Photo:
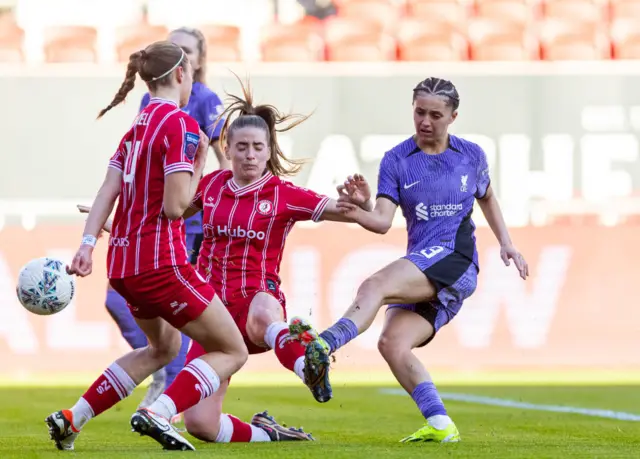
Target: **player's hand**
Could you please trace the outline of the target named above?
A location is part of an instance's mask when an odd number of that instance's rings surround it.
[[[200,136],[195,158],[194,161],[194,169],[204,169],[206,162],[210,141],[207,135],[201,130],[200,130],[199,134]]]
[[[352,202],[347,199],[342,201],[338,200],[336,204],[337,209],[345,216],[357,222],[359,214],[362,210],[358,205]]]
[[[77,205],[77,207],[80,213],[88,214],[90,212],[91,208],[91,206],[79,205]]]
[[[520,276],[525,281],[529,275],[529,270],[527,262],[524,258],[517,250],[512,244],[501,246],[501,250],[500,254],[502,259],[506,266],[510,266],[510,260],[513,260],[514,263],[519,272]]]
[[[357,205],[362,206],[368,202],[371,198],[371,191],[368,183],[362,174],[356,174],[347,178],[344,183],[337,186],[337,190],[339,194],[339,197],[338,201],[344,202],[348,200]]]
[[[74,274],[80,277],[85,277],[92,273],[92,254],[93,248],[87,245],[82,245],[76,253],[70,266],[67,267],[67,274]]]

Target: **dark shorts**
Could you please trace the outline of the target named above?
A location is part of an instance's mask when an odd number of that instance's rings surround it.
[[[388,308],[400,308],[414,312],[422,317],[430,323],[434,329],[433,335],[417,347],[425,346],[434,338],[439,329],[451,321],[460,310],[465,299],[471,296],[476,289],[478,269],[471,259],[449,249],[441,247],[430,247],[418,253],[412,253],[402,258],[410,261],[419,268],[434,286],[436,290],[436,298],[430,301],[411,304],[391,304]]]

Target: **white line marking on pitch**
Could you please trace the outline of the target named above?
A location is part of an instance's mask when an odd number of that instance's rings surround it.
[[[486,405],[529,410],[576,414],[587,416],[605,418],[626,421],[640,422],[640,415],[631,413],[600,409],[592,409],[568,406],[527,403],[513,400],[475,395],[471,394],[441,392],[440,395],[443,400],[448,400]],[[403,389],[382,389],[381,392],[392,395],[408,395]]]

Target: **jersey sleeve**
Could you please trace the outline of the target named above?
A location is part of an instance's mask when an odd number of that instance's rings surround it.
[[[126,144],[128,135],[121,140],[120,144],[115,152],[112,156],[109,161],[108,167],[116,169],[124,173],[124,169],[127,151],[126,150]]]
[[[215,93],[211,93],[203,102],[202,107],[202,111],[203,119],[206,120],[206,126],[202,126],[202,129],[207,135],[211,141],[219,139],[224,121],[222,118],[218,123],[218,116],[223,113],[224,107],[221,100]]]
[[[306,220],[319,221],[330,199],[329,197],[321,195],[305,188],[299,187],[289,183],[285,183],[284,189],[287,209],[292,215],[295,221],[304,221]]]
[[[139,110],[140,111],[147,107],[150,101],[150,94],[146,92],[142,98]]]
[[[166,151],[164,161],[164,170],[165,176],[177,172],[189,172],[193,173],[193,164],[200,138],[198,123],[192,118],[188,116],[173,116],[166,124],[164,140]]]
[[[124,158],[125,158],[121,147],[119,147],[114,154],[110,159],[108,166],[109,168],[113,168],[118,170],[120,171],[124,171]]]
[[[378,189],[377,198],[385,198],[393,202],[394,204],[399,205],[400,199],[400,188],[399,175],[397,172],[397,162],[393,155],[388,151],[384,156],[379,166],[378,183]]]
[[[486,155],[482,148],[478,146],[478,160],[476,174],[476,191],[474,195],[476,199],[482,199],[486,194],[491,181],[490,176]]]

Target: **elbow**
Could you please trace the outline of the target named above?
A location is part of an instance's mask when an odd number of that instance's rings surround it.
[[[384,223],[386,224],[378,224],[367,226],[366,229],[376,234],[384,235],[388,232],[392,224],[388,224]]]
[[[170,220],[177,220],[183,217],[184,213],[185,212],[181,209],[177,209],[165,208],[164,211],[165,216]]]
[[[164,215],[170,220],[177,220],[183,217],[183,216],[187,208],[178,204],[180,203],[170,202],[166,202],[165,200],[163,208]]]

